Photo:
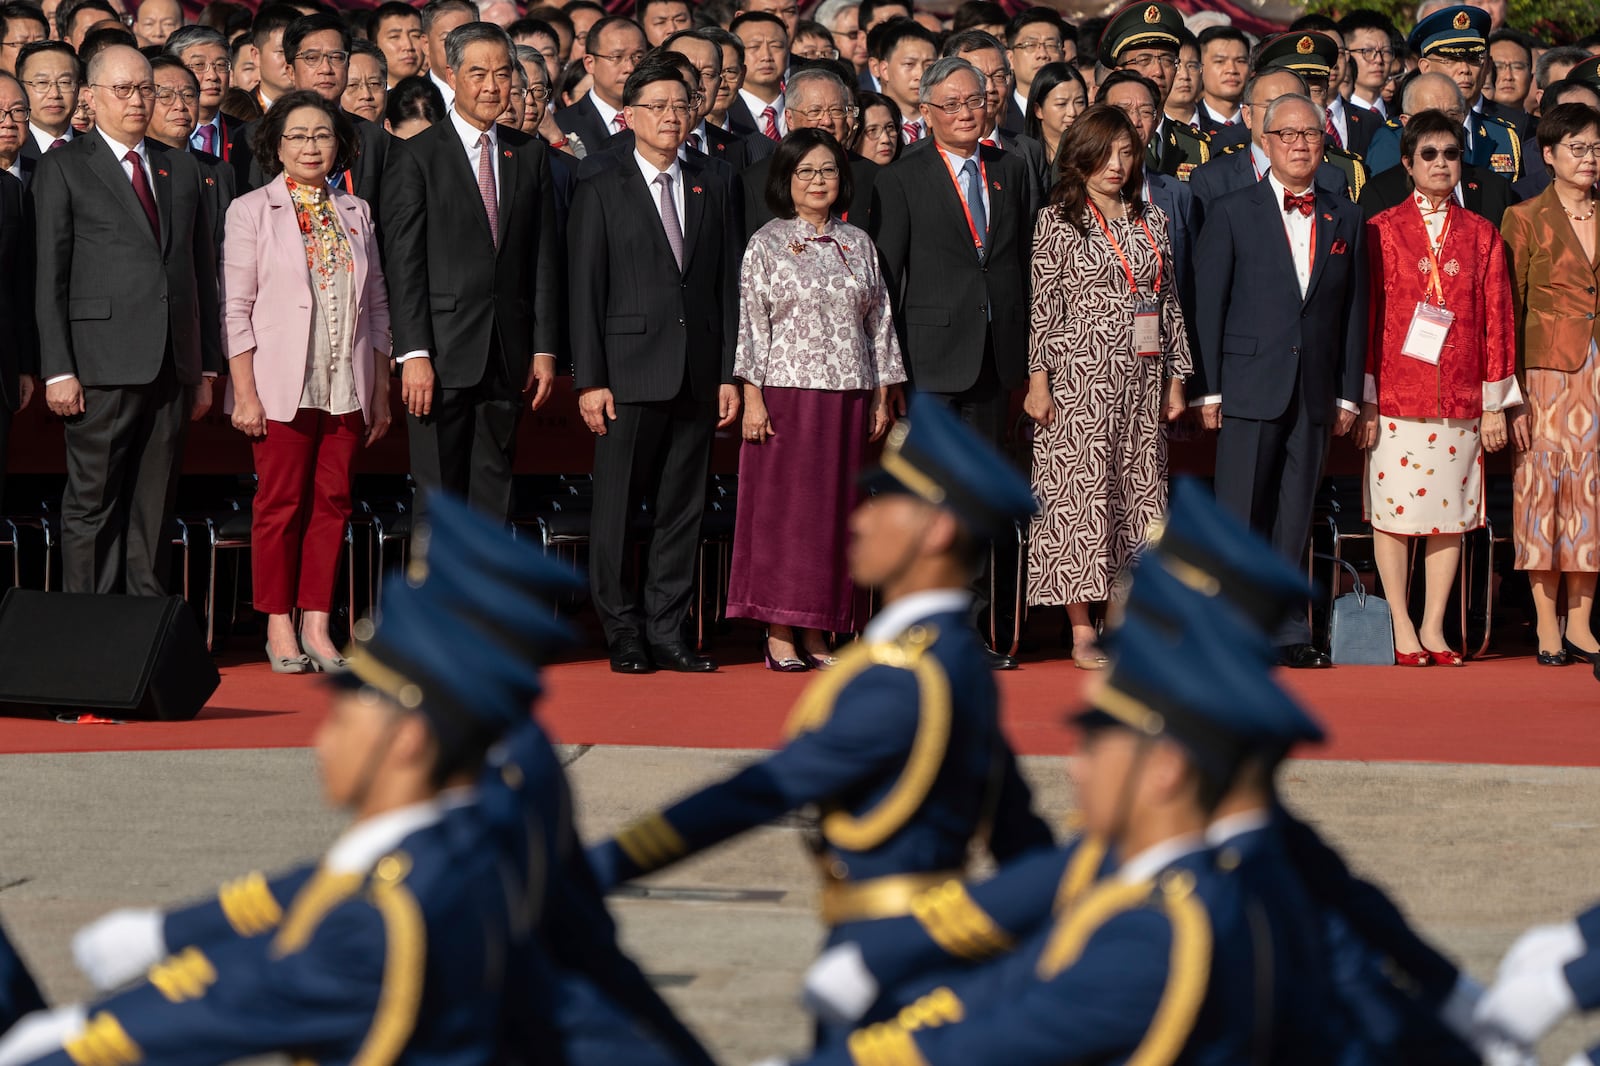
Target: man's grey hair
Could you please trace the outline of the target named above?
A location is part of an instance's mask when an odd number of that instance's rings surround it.
[[[965,73],[973,79],[979,93],[986,92],[987,81],[983,74],[970,62],[957,56],[951,56],[936,60],[926,68],[921,79],[918,96],[918,104],[927,104],[931,102],[933,91],[940,85],[958,73]]]
[[[519,67],[526,69],[529,65],[541,72],[540,77],[547,90],[552,87],[548,69],[543,54],[531,46],[525,45],[515,45],[513,57]]]
[[[815,20],[832,31],[834,22],[841,13],[848,10],[859,8],[860,0],[825,0],[816,9],[811,17]]]
[[[1284,107],[1295,106],[1302,106],[1307,109],[1319,120],[1324,113],[1309,96],[1292,92],[1279,97],[1266,106],[1262,122],[1262,132],[1273,129],[1275,118]],[[1316,125],[1321,128],[1320,120]]]
[[[1430,14],[1450,6],[1455,0],[1421,0],[1415,11],[1413,25],[1419,23]]]
[[[1258,84],[1265,78],[1283,75],[1293,78],[1296,82],[1298,95],[1306,96],[1308,89],[1306,82],[1296,71],[1280,68],[1259,73],[1249,78],[1245,84],[1241,98],[1241,102],[1252,106]]]
[[[502,45],[506,50],[508,57],[514,54],[514,44],[505,30],[496,24],[479,21],[464,24],[449,33],[445,39],[446,62],[451,71],[459,71],[467,48],[472,44],[487,42]]]
[[[1591,55],[1584,47],[1570,45],[1549,48],[1535,63],[1535,85],[1540,89],[1547,89],[1554,81],[1560,80],[1551,75],[1554,67],[1564,64],[1570,68],[1589,59]]]
[[[109,63],[130,53],[137,58],[147,72],[151,69],[147,58],[131,45],[118,43],[102,49],[89,61],[85,79],[86,83],[97,83],[105,66]]]
[[[849,88],[837,74],[825,68],[805,68],[793,74],[786,83],[785,89],[778,103],[778,110],[785,110],[793,106],[792,101],[799,95],[802,88],[808,85],[825,86],[839,93],[846,107],[853,103],[853,96]]]
[[[182,60],[182,52],[198,45],[213,44],[223,48],[225,52],[229,50],[229,44],[224,34],[210,26],[188,25],[174,31],[167,39],[164,46],[166,53]]]
[[[1432,72],[1417,75],[1407,85],[1402,95],[1401,114],[1409,115],[1417,113],[1415,105],[1420,95],[1431,87],[1443,91],[1447,91],[1454,98],[1457,108],[1465,109],[1465,101],[1459,87],[1453,79],[1443,73]]]

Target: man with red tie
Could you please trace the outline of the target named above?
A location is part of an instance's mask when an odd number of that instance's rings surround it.
[[[1196,323],[1205,393],[1201,401],[1204,425],[1219,430],[1215,485],[1219,502],[1267,538],[1286,559],[1304,564],[1314,502],[1331,436],[1347,434],[1359,412],[1364,372],[1367,290],[1362,214],[1348,199],[1315,186],[1324,140],[1324,110],[1305,96],[1290,93],[1274,100],[1260,117],[1270,167],[1264,180],[1222,196],[1209,205],[1195,251]],[[1301,611],[1275,635],[1283,665],[1299,668],[1329,666],[1329,658],[1312,645],[1307,616]]]
[[[241,138],[244,123],[222,113],[219,107],[231,86],[231,62],[227,40],[220,32],[208,26],[184,26],[168,37],[165,47],[167,54],[176,57],[195,77],[199,86],[196,126],[190,137],[190,148],[232,163],[234,145]]]
[[[644,33],[632,19],[621,16],[609,16],[594,23],[586,38],[583,62],[592,79],[592,88],[583,98],[557,112],[555,118],[558,126],[570,138],[576,136],[589,155],[603,151],[612,137],[630,127],[624,108],[623,91],[628,78],[646,53],[647,45]]]
[[[897,17],[875,27],[869,33],[869,69],[879,83],[881,91],[899,106],[903,119],[902,140],[909,144],[921,139],[928,131],[920,115],[919,88],[923,72],[935,59],[938,53],[932,34],[910,18]]]
[[[200,418],[212,403],[211,386],[222,360],[215,253],[200,169],[193,156],[146,138],[156,89],[149,61],[129,46],[112,46],[94,57],[88,72],[97,129],[40,159],[31,190],[37,218],[36,316],[47,405],[66,422],[67,486],[62,506],[64,584],[68,591],[163,596],[168,575],[170,531],[186,417]]]
[[[783,101],[783,80],[789,57],[789,39],[785,24],[778,16],[762,12],[746,12],[735,18],[730,28],[743,42],[745,55],[745,80],[728,112],[729,131],[741,135],[760,134],[776,142],[787,132]]]

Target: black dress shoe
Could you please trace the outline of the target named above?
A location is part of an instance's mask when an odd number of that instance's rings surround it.
[[[1570,659],[1567,652],[1564,648],[1554,652],[1547,652],[1539,650],[1536,657],[1537,663],[1542,666],[1564,667],[1570,664]],[[1600,669],[1599,664],[1596,669]]]
[[[1279,647],[1279,663],[1284,666],[1296,669],[1326,668],[1332,666],[1332,662],[1328,655],[1309,643],[1301,643]]]
[[[1600,665],[1600,652],[1588,652],[1563,636],[1562,646],[1569,659],[1589,663],[1593,665]]]
[[[635,636],[618,637],[611,645],[609,650],[610,668],[613,672],[629,674],[645,674],[653,672],[654,667],[641,641]]]
[[[991,669],[999,671],[1015,670],[1019,666],[1018,661],[1013,655],[1001,653],[989,647],[985,644],[983,650],[986,659]]]
[[[672,671],[695,673],[717,671],[717,665],[713,660],[698,656],[685,644],[681,642],[662,645],[652,645],[650,649],[651,657],[659,668]]]

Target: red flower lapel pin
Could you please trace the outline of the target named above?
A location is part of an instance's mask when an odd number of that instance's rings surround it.
[[[702,194],[703,190],[702,186],[697,185],[692,187],[692,191],[697,194]]]
[[[157,169],[156,173],[163,178],[168,177],[168,171],[164,169]]]
[[[1003,191],[1001,184],[997,181],[991,183],[992,190],[998,192]]]
[[[1479,187],[1478,183],[1474,182],[1469,182],[1466,187],[1470,190],[1476,191]]]
[[[507,149],[503,153],[506,158],[511,158],[513,154],[511,150]]]
[[[205,184],[208,186],[214,186],[215,182],[213,178],[207,177],[205,180]]]
[[[1333,217],[1331,213],[1323,213],[1322,217],[1324,221],[1332,221]]]

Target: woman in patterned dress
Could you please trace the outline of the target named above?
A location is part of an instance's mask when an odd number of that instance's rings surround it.
[[[1576,102],[1548,109],[1540,120],[1538,140],[1553,182],[1542,195],[1508,209],[1501,225],[1510,253],[1517,319],[1518,363],[1527,399],[1527,422],[1513,427],[1517,450],[1514,469],[1514,534],[1517,569],[1528,571],[1536,607],[1540,664],[1565,665],[1576,657],[1600,666],[1591,616],[1600,562],[1600,330],[1600,221],[1594,187],[1600,175],[1600,125],[1592,109]],[[1565,583],[1567,621],[1563,634],[1557,614],[1557,598]]]
[[[1391,607],[1396,663],[1404,666],[1463,665],[1463,656],[1449,649],[1442,624],[1458,569],[1462,534],[1484,524],[1483,448],[1496,452],[1508,442],[1506,410],[1522,403],[1516,379],[1512,300],[1503,245],[1494,224],[1454,203],[1454,190],[1461,177],[1462,127],[1438,111],[1424,111],[1412,117],[1402,134],[1401,157],[1414,186],[1411,198],[1367,222],[1371,326],[1363,409],[1356,431],[1356,444],[1369,449],[1365,483],[1366,514],[1373,526],[1375,562]],[[1408,612],[1408,572],[1413,538],[1419,538],[1427,588],[1420,632]],[[1452,317],[1435,360],[1413,335],[1413,322],[1423,320],[1420,306]]]
[[[1164,512],[1167,488],[1167,445],[1162,423],[1177,418],[1184,410],[1183,383],[1192,366],[1183,316],[1174,286],[1167,220],[1161,210],[1142,200],[1141,141],[1128,117],[1112,107],[1094,106],[1077,119],[1060,143],[1059,180],[1037,223],[1033,249],[1030,378],[1024,410],[1039,426],[1034,439],[1034,488],[1042,509],[1031,530],[1029,604],[1066,606],[1072,629],[1074,663],[1093,670],[1105,665],[1090,617],[1091,605],[1109,598],[1115,577],[1147,540],[1150,524]]]

